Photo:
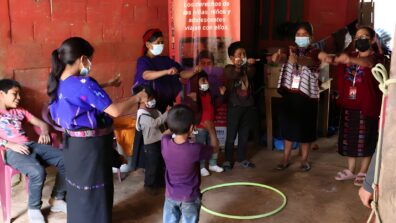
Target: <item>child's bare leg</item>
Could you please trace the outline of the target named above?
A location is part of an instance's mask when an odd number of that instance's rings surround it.
[[[353,173],[355,172],[356,160],[356,158],[354,157],[348,157],[348,169]]]
[[[214,150],[213,154],[214,153],[218,153],[219,149],[219,142],[217,136],[215,127],[213,121],[206,121],[204,124],[205,129],[208,131],[210,139],[210,143]]]
[[[308,158],[309,151],[310,145],[310,143],[301,143],[301,148],[300,146],[301,150],[301,164],[303,164],[307,162]]]
[[[371,160],[371,156],[369,157],[363,157],[361,163],[361,167],[359,173],[367,173],[368,168]]]
[[[209,169],[212,171],[219,172],[223,172],[223,168],[217,166],[217,161],[219,150],[219,142],[217,136],[215,127],[213,122],[211,121],[206,121],[204,124],[204,126],[207,130],[209,135],[210,141],[210,143],[214,150],[211,158],[209,162]]]
[[[293,142],[288,140],[284,140],[284,153],[283,158],[281,164],[285,165],[284,166],[288,165],[289,161],[290,161],[290,157],[292,149],[292,144]]]

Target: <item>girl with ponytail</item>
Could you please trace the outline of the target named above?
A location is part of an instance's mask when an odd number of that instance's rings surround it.
[[[94,48],[85,40],[79,37],[73,37],[64,41],[58,49],[53,51],[51,69],[48,82],[48,94],[50,98],[49,108],[51,116],[55,123],[65,129],[64,140],[64,162],[66,171],[67,191],[67,219],[69,223],[108,223],[112,221],[113,192],[112,156],[113,130],[111,116],[116,117],[127,113],[142,100],[147,98],[146,92],[142,92],[120,103],[113,103],[108,95],[94,79],[89,76]]]

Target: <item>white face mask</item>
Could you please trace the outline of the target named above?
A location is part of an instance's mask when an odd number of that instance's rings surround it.
[[[88,76],[89,73],[91,69],[91,63],[89,59],[87,59],[88,65],[87,67],[83,66],[85,65],[83,64],[82,63],[83,67],[80,71],[80,75],[84,76]]]
[[[300,47],[305,47],[309,46],[310,42],[310,37],[295,37],[295,43]]]
[[[164,48],[164,44],[152,44],[153,48],[151,49],[150,50],[151,53],[156,56],[161,54]]]
[[[207,91],[209,88],[209,84],[201,84],[199,88],[201,91]]]
[[[247,57],[243,57],[242,62],[242,66],[246,64],[247,62]]]
[[[153,99],[151,100],[146,103],[146,107],[149,108],[154,108],[156,105],[156,101],[157,100]]]

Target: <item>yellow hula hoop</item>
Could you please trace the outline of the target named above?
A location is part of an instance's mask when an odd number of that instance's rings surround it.
[[[279,207],[274,210],[269,212],[256,215],[244,216],[233,215],[225,214],[211,210],[207,208],[202,204],[201,207],[204,211],[210,214],[220,217],[232,219],[247,220],[262,218],[268,217],[274,215],[279,212],[285,207],[287,203],[287,199],[283,192],[273,187],[264,184],[248,182],[235,182],[231,183],[228,183],[220,184],[205,188],[200,192],[203,194],[208,191],[224,187],[239,186],[249,186],[258,187],[270,190],[276,193],[282,197],[283,198],[283,202],[282,203]]]

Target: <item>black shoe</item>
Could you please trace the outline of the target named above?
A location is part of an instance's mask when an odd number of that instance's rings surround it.
[[[230,161],[225,161],[222,166],[223,166],[224,171],[231,171],[233,167]]]
[[[245,168],[254,168],[256,167],[255,164],[254,164],[247,160],[242,160],[244,161],[238,162],[239,165]]]
[[[288,164],[278,164],[275,169],[278,170],[282,171],[283,170],[287,169],[290,165],[290,163],[286,163]]]

